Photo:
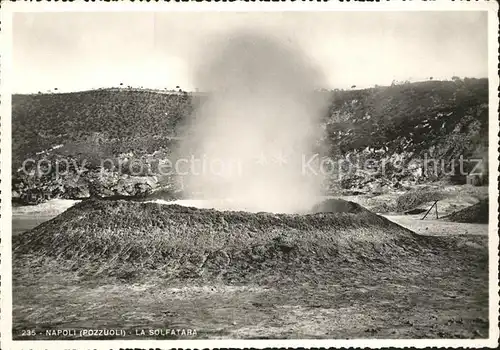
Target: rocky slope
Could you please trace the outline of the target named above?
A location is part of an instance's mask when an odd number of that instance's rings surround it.
[[[430,181],[447,178],[457,183],[464,183],[467,179],[459,172],[461,156],[464,174],[470,172],[475,166],[479,165],[475,172],[481,171],[486,174],[488,154],[488,79],[457,79],[453,81],[430,81],[418,83],[404,83],[386,87],[379,87],[362,90],[334,92],[329,114],[325,122],[325,141],[330,147],[330,153],[345,159],[350,159],[358,173],[346,178],[343,188],[364,187],[374,180],[367,168],[357,170],[355,165],[362,164],[368,159],[375,160],[384,171],[385,179],[377,183],[388,185],[394,180]]]

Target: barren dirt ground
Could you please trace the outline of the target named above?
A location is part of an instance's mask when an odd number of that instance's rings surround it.
[[[217,285],[196,285],[171,283],[150,279],[138,284],[128,284],[110,281],[76,281],[74,277],[55,274],[50,278],[45,279],[28,278],[15,287],[14,324],[14,338],[27,339],[20,334],[23,329],[78,329],[121,328],[127,330],[127,337],[136,338],[135,329],[168,328],[197,329],[197,337],[204,338],[473,338],[488,337],[487,289],[485,272],[461,267],[451,275],[444,271],[430,271],[423,265],[424,274],[407,276],[396,276],[389,271],[366,271],[361,274],[353,270],[352,275],[339,281],[322,278],[308,283],[283,280],[282,284],[271,287],[252,285],[239,286]]]
[[[452,223],[434,219],[419,220],[420,216],[400,216],[386,216],[397,223],[419,233],[446,240],[450,250],[438,249],[387,264],[359,263],[337,265],[328,263],[308,270],[290,272],[286,267],[267,270],[265,277],[245,272],[237,282],[188,280],[161,280],[152,275],[131,281],[82,277],[70,272],[62,272],[57,265],[46,264],[35,268],[14,264],[13,303],[13,338],[20,340],[31,339],[22,335],[22,330],[36,329],[39,335],[35,339],[55,339],[45,335],[45,330],[64,329],[125,329],[127,338],[177,338],[188,339],[190,336],[136,336],[137,329],[196,329],[196,338],[484,338],[488,337],[488,288],[487,225]]]
[[[462,257],[451,254],[445,257],[429,254],[418,261],[396,261],[393,266],[375,264],[335,266],[324,265],[324,269],[287,274],[286,270],[272,272],[274,283],[261,284],[256,277],[230,285],[224,282],[203,284],[199,281],[163,281],[151,276],[130,283],[108,279],[83,279],[73,274],[60,272],[56,266],[45,266],[35,269],[15,268],[14,275],[13,335],[15,339],[28,339],[21,334],[23,329],[36,329],[40,335],[35,339],[51,339],[43,335],[46,329],[105,329],[117,328],[126,330],[127,338],[144,338],[135,335],[137,329],[174,328],[196,329],[198,338],[482,338],[488,336],[488,285],[487,260],[483,255]],[[467,236],[462,243],[471,242],[478,250],[487,250],[484,238]],[[148,337],[162,339],[166,337]]]

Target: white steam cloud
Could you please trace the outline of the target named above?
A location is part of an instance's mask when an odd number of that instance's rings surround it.
[[[322,84],[322,77],[300,50],[285,42],[262,35],[246,33],[237,33],[211,44],[204,54],[196,76],[196,85],[203,91],[209,91],[208,100],[197,109],[181,152],[200,162],[196,172],[190,171],[184,179],[186,187],[198,189],[206,199],[229,198],[232,204],[224,209],[291,213],[308,212],[316,202],[320,192],[321,178],[302,173],[302,160],[315,152],[314,148],[320,136],[319,120],[324,107],[314,92]]]

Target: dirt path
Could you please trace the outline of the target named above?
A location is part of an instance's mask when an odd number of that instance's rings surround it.
[[[425,220],[421,220],[424,214],[420,214],[418,215],[381,215],[392,221],[419,234],[426,235],[442,236],[465,235],[477,235],[488,236],[488,224],[481,224],[459,223],[427,218]]]

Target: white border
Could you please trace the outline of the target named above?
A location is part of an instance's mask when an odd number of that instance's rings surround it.
[[[499,140],[498,107],[497,91],[499,84],[499,78],[497,74],[498,56],[498,2],[493,0],[472,1],[448,0],[423,1],[416,0],[403,2],[399,0],[375,2],[341,2],[334,0],[324,3],[295,1],[297,2],[207,2],[133,3],[126,1],[115,3],[98,2],[88,3],[78,0],[73,3],[51,2],[4,2],[1,6],[0,14],[1,24],[0,43],[1,53],[0,81],[1,103],[0,107],[1,125],[0,159],[1,167],[1,256],[1,348],[6,349],[42,350],[49,349],[76,349],[161,348],[181,348],[248,347],[260,348],[267,347],[367,347],[375,348],[388,347],[414,347],[418,348],[434,346],[439,347],[498,347],[499,329],[496,321],[499,315],[498,274],[498,200],[494,200],[498,195],[498,149]],[[489,276],[489,339],[404,339],[300,340],[162,340],[68,341],[12,341],[11,238],[11,181],[10,177],[11,161],[11,119],[10,101],[12,25],[12,12],[49,12],[155,11],[334,11],[488,11],[489,73],[489,90],[490,106],[489,125],[490,129],[489,142],[490,159],[489,163],[490,181]]]

